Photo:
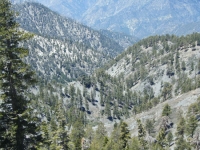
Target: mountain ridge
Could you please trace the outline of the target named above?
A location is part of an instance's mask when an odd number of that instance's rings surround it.
[[[176,34],[176,30],[179,29],[179,26],[188,26],[190,27],[186,27],[179,32],[182,36],[185,30],[191,31],[187,33],[188,34],[196,31],[200,32],[197,28],[193,28],[192,32],[191,29],[193,26],[189,26],[191,23],[200,21],[200,12],[199,10],[200,6],[200,2],[195,0],[176,1],[152,0],[148,0],[136,1],[130,0],[126,1],[118,0],[109,0],[105,1],[101,0],[85,1],[62,1],[64,0],[56,1],[51,1],[58,4],[58,5],[51,4],[45,0],[42,0],[41,3],[56,11],[65,16],[73,18],[87,25],[96,29],[106,29],[112,31],[118,32],[122,32],[136,37],[141,38],[147,37],[151,35],[162,34]],[[64,7],[66,9],[59,9]]]
[[[101,51],[108,54],[113,57],[117,55],[118,53],[123,51],[123,48],[117,43],[111,39],[88,27],[80,24],[73,20],[72,19],[63,17],[52,11],[46,7],[41,4],[35,3],[30,3],[26,2],[28,3],[24,3],[21,5],[16,5],[15,8],[20,14],[17,19],[23,29],[35,33],[40,34],[43,36],[53,37],[58,38],[62,40],[71,40],[74,42],[83,43],[88,46],[89,46],[95,50],[100,51]]]

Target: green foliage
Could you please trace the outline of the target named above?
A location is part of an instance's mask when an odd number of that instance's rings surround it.
[[[172,141],[173,141],[173,136],[172,132],[168,132],[166,139],[167,139],[168,145],[169,146],[170,146]]]
[[[35,144],[36,148],[57,149],[81,149],[81,140],[84,137],[90,140],[91,144],[89,149],[93,150],[108,149],[118,150],[125,149],[163,149],[164,145],[170,145],[173,137],[170,131],[167,136],[164,129],[160,130],[157,137],[157,143],[152,145],[148,144],[146,140],[146,129],[150,135],[154,127],[154,122],[150,120],[146,120],[145,129],[140,120],[138,120],[138,138],[135,137],[131,139],[127,124],[123,122],[120,127],[116,127],[109,138],[108,138],[103,124],[99,124],[98,128],[95,134],[91,131],[92,127],[88,128],[84,135],[84,126],[87,122],[86,112],[80,112],[80,107],[85,107],[89,113],[89,102],[93,103],[95,98],[99,96],[95,91],[100,91],[100,103],[103,108],[102,115],[106,115],[108,118],[117,119],[121,117],[128,117],[132,113],[136,114],[149,109],[156,105],[160,102],[160,98],[166,100],[172,97],[173,89],[172,85],[177,85],[177,93],[181,91],[183,93],[193,89],[194,85],[198,88],[198,78],[194,81],[193,79],[187,78],[186,63],[180,59],[180,46],[187,46],[190,39],[198,40],[194,37],[195,33],[187,37],[183,37],[179,38],[173,35],[157,36],[153,36],[142,40],[117,57],[109,64],[104,68],[109,67],[124,57],[127,64],[132,65],[132,71],[128,77],[122,73],[117,77],[113,77],[107,74],[105,69],[98,69],[93,76],[83,76],[79,78],[82,85],[84,85],[83,92],[79,89],[76,89],[71,83],[69,87],[65,87],[64,94],[61,91],[58,96],[54,87],[59,87],[59,90],[62,91],[62,87],[56,85],[53,87],[49,85],[44,85],[49,89],[41,88],[40,93],[35,97],[35,101],[31,107],[37,109],[38,114],[44,115],[48,120],[42,123],[40,128],[43,140],[39,145]],[[22,39],[15,38],[19,35],[25,39],[27,35],[22,32],[17,31],[12,37],[12,30],[5,30],[3,27],[0,31],[1,35],[0,50],[0,67],[2,70],[0,78],[9,80],[6,76],[10,74],[6,68],[10,68],[11,63],[16,71],[8,77],[18,81],[11,84],[16,86],[13,93],[13,87],[8,88],[8,82],[2,82],[2,88],[4,91],[2,97],[5,102],[0,108],[7,108],[6,106],[15,105],[14,112],[8,113],[11,109],[8,108],[6,111],[10,116],[11,120],[7,119],[4,111],[0,112],[0,120],[8,121],[9,125],[9,132],[5,134],[3,131],[5,130],[4,123],[0,128],[1,135],[0,142],[2,142],[6,136],[8,141],[15,139],[14,135],[19,132],[18,126],[15,121],[16,115],[19,122],[26,121],[29,111],[24,112],[28,104],[28,101],[23,101],[27,98],[23,96],[28,86],[34,80],[29,80],[32,74],[28,66],[24,64],[21,60],[27,55],[28,51],[22,48],[18,48],[16,43],[21,42]],[[51,72],[50,68],[54,68],[59,65],[69,73],[65,74],[57,68],[55,70],[56,74],[53,78],[58,81],[66,81],[68,75],[72,78],[77,78],[81,73],[74,68],[83,67],[89,70],[94,66],[92,62],[94,59],[84,53],[84,56],[77,56],[77,58],[63,57],[66,61],[62,62],[57,62],[53,65],[45,68],[45,72]],[[194,114],[198,114],[200,109],[198,105],[194,105],[189,108],[187,127],[183,118],[177,126],[177,134],[178,139],[177,144],[178,149],[184,148],[186,143],[184,137],[185,130],[187,129],[188,134],[194,134],[197,125],[194,118]],[[167,74],[170,78],[172,75],[175,83],[165,82],[161,90],[161,95],[154,97],[154,88],[152,87],[157,79],[157,75],[153,75],[149,76],[150,69],[160,65],[167,65]],[[149,85],[145,86],[143,91],[133,93],[130,89],[137,84],[147,79]],[[171,113],[171,109],[167,103],[163,109],[162,116],[169,116]],[[9,41],[11,36],[13,39],[9,52],[5,51],[7,42],[1,42],[5,40]],[[68,133],[64,128],[72,126],[70,137],[68,137]],[[191,72],[196,65],[199,69],[197,62],[191,62]],[[145,52],[142,50],[152,46],[152,51]],[[12,97],[19,101],[19,104],[13,105],[15,101],[11,101]],[[159,73],[158,77],[164,75],[164,69]],[[54,53],[50,59],[53,60],[57,57]],[[16,108],[20,108],[19,113],[15,115]],[[25,132],[21,132],[18,136],[23,136],[25,137]],[[7,98],[12,91],[14,96]],[[33,145],[31,140],[26,146]],[[13,54],[8,60],[5,58],[11,54]],[[69,103],[64,103],[63,100],[72,101]],[[159,43],[163,45],[163,49],[160,49]],[[3,142],[4,146],[10,144]],[[80,46],[85,49],[84,45],[77,45]],[[174,44],[168,45],[169,41]],[[83,59],[86,61],[79,63]],[[33,63],[33,67],[38,65]],[[14,93],[19,91],[19,95]],[[71,48],[69,51],[74,52]],[[128,55],[133,58],[129,59]]]
[[[167,142],[166,138],[165,129],[163,128],[161,128],[157,136],[156,141],[157,139],[156,146],[157,148],[161,150],[161,149],[165,149],[163,148],[168,145]]]
[[[80,150],[81,148],[81,141],[84,136],[85,131],[84,133],[84,127],[80,120],[77,120],[74,124],[73,128],[70,135],[70,138],[74,145],[75,149],[76,150]]]
[[[191,150],[191,148],[189,144],[189,143],[186,142],[183,137],[180,137],[176,142],[176,147],[173,149],[178,150]]]
[[[131,137],[130,138],[130,133],[129,132],[127,123],[123,122],[122,123],[120,128],[121,128],[120,140],[122,141],[122,148],[124,149],[128,149],[128,141]]]
[[[185,61],[182,61],[181,66],[181,68],[184,72],[186,70],[186,66]]]
[[[19,150],[36,148],[38,143],[37,141],[41,139],[40,135],[36,133],[37,126],[36,126],[38,119],[34,117],[34,114],[29,106],[30,100],[27,95],[28,88],[34,84],[36,80],[35,81],[34,73],[27,64],[22,61],[28,54],[28,50],[22,47],[20,47],[18,43],[27,40],[33,36],[20,30],[15,18],[16,14],[13,10],[11,4],[8,0],[1,0],[0,3],[0,59],[0,70],[1,96],[2,102],[0,105],[1,123],[0,128],[0,148],[13,149]]]
[[[137,137],[133,137],[130,141],[129,148],[131,150],[139,150],[140,148],[140,143]]]
[[[94,137],[92,141],[90,146],[90,150],[101,150],[107,143],[106,131],[104,125],[101,123],[99,124]]]
[[[164,86],[162,92],[161,96],[162,95],[164,99],[164,100],[168,100],[167,99],[172,97],[172,85],[170,83],[166,82],[165,81]]]
[[[148,144],[146,140],[145,141],[146,133],[146,132],[142,123],[141,124],[141,120],[137,120],[138,130],[138,139],[140,143],[141,149],[147,150],[148,148]]]
[[[152,131],[153,133],[154,129],[154,121],[152,120],[147,119],[145,124],[145,128],[148,132],[148,134],[151,134]]]
[[[186,122],[184,118],[181,116],[181,118],[179,120],[176,131],[176,135],[179,139],[179,137],[184,137],[185,131]]]
[[[186,129],[186,130],[189,136],[190,134],[192,138],[194,135],[194,133],[198,125],[198,122],[195,116],[190,116],[187,122]]]
[[[162,116],[169,116],[171,113],[171,106],[170,108],[169,104],[165,104],[165,105],[162,112]]]
[[[112,132],[111,137],[110,137],[108,142],[105,147],[105,150],[110,150],[111,149],[115,150],[119,150],[123,149],[122,145],[123,146],[122,140],[120,139],[121,137],[121,133],[120,128],[118,125],[117,128],[116,126]]]
[[[199,102],[198,102],[191,104],[188,109],[188,113],[187,111],[188,116],[193,116],[191,115],[195,116],[193,115],[198,115],[200,111],[200,109]]]
[[[92,83],[91,84],[91,80],[90,77],[86,76],[83,76],[82,79],[82,84],[84,84],[86,88],[90,88]]]

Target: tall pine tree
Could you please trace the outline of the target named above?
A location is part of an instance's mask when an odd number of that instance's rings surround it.
[[[121,126],[121,130],[120,139],[122,142],[123,149],[128,149],[128,140],[131,139],[128,127],[127,123],[123,122],[122,122]]]
[[[24,32],[19,29],[19,25],[16,21],[16,13],[13,11],[11,3],[7,0],[1,0],[0,3],[0,71],[0,92],[2,101],[0,105],[0,148],[21,150],[28,149],[32,149],[36,146],[36,142],[35,137],[37,137],[36,130],[36,121],[32,120],[32,118],[30,122],[30,115],[31,113],[28,104],[30,101],[25,95],[28,90],[29,86],[35,82],[34,73],[30,69],[28,65],[22,61],[28,54],[28,50],[19,46],[19,42],[26,40],[32,36]]]

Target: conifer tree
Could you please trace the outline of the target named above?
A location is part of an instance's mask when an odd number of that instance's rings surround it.
[[[170,108],[169,104],[166,104],[163,109],[162,114],[162,116],[169,116],[171,113],[171,106]]]
[[[146,133],[146,132],[142,123],[141,124],[141,120],[137,120],[138,128],[138,138],[140,143],[141,149],[146,150],[148,149],[148,144],[146,140],[145,141]]]
[[[127,123],[123,122],[122,121],[121,128],[120,140],[122,140],[122,145],[123,149],[128,149],[128,141],[131,137],[130,138],[130,133],[129,132]]]
[[[179,122],[177,126],[176,136],[179,137],[184,137],[185,131],[185,123],[186,125],[185,120],[181,115],[181,119],[180,117]]]
[[[103,123],[101,123],[98,125],[98,129],[97,127],[96,133],[91,143],[90,149],[93,150],[102,150],[105,145],[107,144],[107,140],[106,131],[104,126]]]
[[[30,118],[31,116],[30,108],[28,105],[30,100],[25,96],[28,89],[35,81],[34,74],[30,69],[28,65],[22,61],[28,54],[28,50],[24,48],[19,46],[19,42],[25,41],[31,37],[31,35],[20,30],[15,18],[16,14],[12,9],[11,3],[7,0],[1,0],[0,3],[0,59],[0,78],[1,96],[2,102],[0,105],[0,141],[0,148],[21,150],[34,148],[36,145],[36,127],[36,119]]]
[[[156,140],[157,140],[156,145],[157,149],[162,150],[164,146],[165,147],[167,145],[166,138],[165,129],[163,128],[162,127],[158,134]]]
[[[146,122],[145,127],[148,132],[149,135],[154,129],[154,121],[149,119],[147,119]]]
[[[194,135],[194,133],[198,125],[198,122],[195,116],[190,116],[192,117],[189,117],[187,124],[187,129],[186,127],[188,135],[191,135],[192,138]]]
[[[191,148],[189,144],[189,143],[186,142],[183,137],[180,137],[176,142],[176,148],[175,146],[174,150],[191,150]]]
[[[71,140],[73,143],[75,147],[75,150],[80,150],[81,148],[81,140],[84,136],[85,132],[84,131],[84,127],[82,123],[80,118],[79,117],[75,123],[74,122],[73,128],[71,132],[71,135],[70,136]]]
[[[123,144],[121,139],[120,141],[121,135],[120,127],[115,124],[114,130],[113,130],[110,138],[108,143],[107,144],[105,148],[105,150],[122,150],[123,148]]]
[[[173,135],[171,131],[169,133],[168,131],[167,138],[168,145],[170,148],[171,143],[173,140]]]
[[[176,137],[177,137],[175,150],[185,149],[188,150],[190,149],[190,146],[189,145],[184,138],[184,136],[186,128],[186,122],[184,118],[184,117],[181,116],[177,125],[176,133]]]
[[[131,140],[131,141],[129,145],[129,149],[132,150],[139,150],[140,148],[140,144],[137,137],[133,137]]]

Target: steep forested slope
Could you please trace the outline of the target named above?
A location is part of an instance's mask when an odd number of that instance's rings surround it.
[[[42,33],[36,36],[32,40],[20,41],[31,36],[18,27],[13,16],[14,14],[10,7],[9,0],[1,1],[0,18],[1,31],[0,45],[1,43],[0,56],[1,79],[0,84],[0,133],[0,147],[4,149],[77,149],[104,150],[151,149],[159,150],[168,149],[200,149],[200,143],[199,135],[200,107],[200,34],[196,33],[183,37],[178,37],[174,35],[154,36],[142,40],[135,44],[102,68],[96,70],[94,74],[90,74],[94,69],[98,67],[108,59],[110,53],[105,53],[79,41],[71,39],[62,39],[59,34],[54,37]],[[34,73],[24,61],[30,64],[37,71],[39,83],[35,84],[35,78]],[[28,54],[28,50],[22,47],[27,47],[29,50],[29,58],[23,59]],[[67,82],[77,78],[78,76],[78,80],[71,82]]]
[[[15,8],[19,13],[20,14],[17,19],[23,29],[47,37],[56,38],[62,40],[71,40],[72,42],[76,42],[84,44],[86,46],[90,47],[95,50],[103,52],[110,55],[111,56],[116,56],[118,53],[123,51],[123,48],[117,43],[109,38],[90,28],[86,26],[80,24],[72,19],[63,17],[52,11],[46,7],[40,4],[36,3],[24,3],[20,5],[16,5]]]
[[[61,82],[65,82],[70,81],[84,75],[88,74],[88,75],[92,73],[95,69],[95,68],[99,68],[101,66],[110,59],[109,55],[107,55],[102,52],[96,51],[82,44],[69,41],[66,40],[64,41],[56,39],[49,38],[45,38],[41,36],[36,36],[35,34],[34,38],[23,44],[25,47],[29,48],[29,55],[26,60],[33,68],[38,74],[39,72],[39,76],[49,81],[54,80]]]
[[[124,45],[128,46],[132,41],[131,38],[126,41],[131,41],[127,45],[125,40],[121,42],[122,39],[126,39],[129,37],[123,36],[118,37],[120,40],[112,40],[113,37],[102,34],[90,28],[80,24],[73,20],[68,18],[63,17],[54,12],[40,4],[36,3],[24,3],[22,4],[15,5],[15,8],[20,14],[17,19],[23,29],[30,32],[34,33],[35,37],[23,45],[30,49],[30,56],[25,60],[46,80],[53,79],[60,82],[66,82],[86,74],[91,74],[95,69],[100,67],[106,62],[118,54],[123,51],[123,47]]]
[[[183,37],[178,37],[173,35],[155,36],[142,40],[128,49],[105,66],[105,69],[100,69],[91,77],[87,79],[84,78],[80,81],[88,87],[92,86],[92,89],[89,102],[90,100],[102,115],[106,115],[110,120],[125,117],[129,117],[130,115],[138,113],[151,108],[162,102],[186,92],[193,90],[199,87],[200,56],[199,51],[200,35],[197,33]],[[94,111],[96,115],[98,113]]]
[[[62,118],[56,116],[65,116],[68,127],[72,125],[77,128],[80,127],[79,130],[73,130],[71,134],[80,133],[86,142],[84,146],[95,150],[103,147],[106,149],[116,149],[113,147],[124,147],[119,142],[124,140],[117,138],[116,134],[122,134],[124,131],[123,126],[126,126],[127,134],[132,134],[133,138],[127,138],[129,147],[141,146],[142,138],[146,143],[147,149],[158,149],[158,147],[167,147],[171,149],[185,145],[189,148],[195,147],[193,142],[198,134],[199,126],[198,120],[199,118],[200,75],[199,77],[200,65],[200,56],[199,52],[200,34],[196,33],[183,37],[178,37],[173,35],[157,36],[153,36],[140,41],[128,49],[122,54],[117,57],[103,68],[99,69],[92,76],[83,76],[77,81],[66,84],[58,84],[54,82],[41,85],[39,89],[34,89],[37,94],[31,96],[41,103],[33,102],[33,107],[38,109],[38,113],[44,115],[42,116],[52,123],[48,125],[52,132],[60,131],[58,127],[54,127],[55,122],[61,122]],[[184,133],[178,134],[180,125],[184,129]],[[102,130],[103,134],[99,140],[96,140]],[[91,133],[93,126],[96,130],[96,133]],[[87,125],[86,131],[80,124]],[[124,120],[128,124],[120,123],[120,120]],[[101,145],[105,137],[107,142]],[[145,132],[140,138],[140,132]],[[160,144],[163,140],[169,142]],[[181,135],[188,136],[181,139]],[[180,124],[181,117],[184,123]],[[107,131],[108,131],[110,138],[107,137]],[[112,143],[114,139],[118,142]]]

